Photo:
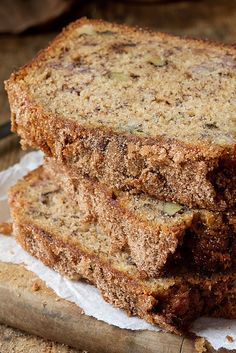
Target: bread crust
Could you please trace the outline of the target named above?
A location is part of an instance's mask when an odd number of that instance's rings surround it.
[[[93,23],[105,28],[108,26],[117,28],[121,31],[131,32],[136,31],[138,36],[142,29],[135,29],[124,26],[108,24],[106,22],[81,19],[70,25],[53,41],[49,47],[41,52],[32,62],[13,74],[6,84],[12,115],[12,130],[21,135],[23,147],[30,146],[42,149],[47,155],[52,156],[59,162],[71,168],[75,178],[82,173],[90,176],[119,189],[140,190],[160,199],[179,202],[190,207],[199,207],[219,211],[235,206],[236,198],[236,144],[222,146],[199,141],[198,143],[188,143],[162,136],[150,137],[145,137],[124,133],[118,133],[112,129],[105,126],[101,127],[82,125],[71,120],[66,121],[62,118],[46,112],[43,106],[38,105],[29,93],[23,78],[30,70],[55,52],[58,44],[66,40],[67,35],[76,28],[87,23]],[[220,47],[226,49],[230,53],[235,53],[235,47],[216,44],[207,43],[207,47]],[[157,34],[164,38],[170,38],[165,34]],[[158,35],[150,31],[148,35],[153,36]],[[193,40],[200,45],[203,41]],[[222,187],[217,186],[220,179]]]
[[[164,278],[156,284],[151,281],[140,279],[138,272],[129,272],[125,269],[116,267],[111,261],[100,252],[96,253],[88,249],[77,240],[73,241],[69,234],[61,236],[57,231],[50,230],[50,221],[45,220],[40,222],[30,215],[30,210],[27,201],[29,184],[34,187],[42,175],[42,168],[29,174],[15,185],[10,191],[9,200],[16,239],[24,249],[50,267],[72,279],[83,279],[95,285],[101,292],[105,300],[117,307],[124,309],[129,315],[137,315],[149,322],[158,325],[171,332],[182,334],[187,330],[192,320],[201,315],[220,316],[227,318],[236,318],[235,285],[235,272],[227,272],[210,276],[204,276],[194,275],[184,270],[177,275]]]
[[[129,209],[126,203],[110,188],[94,180],[82,177],[74,179],[70,177],[70,172],[61,165],[56,164],[52,158],[47,158],[44,168],[56,182],[78,202],[87,216],[95,220],[112,239],[112,252],[120,251],[125,247],[129,249],[132,260],[143,274],[147,277],[157,277],[171,271],[174,268],[184,265],[202,273],[210,273],[235,267],[236,243],[236,230],[234,225],[236,221],[235,212],[214,212],[203,210],[195,210],[185,209],[181,217],[169,217],[165,221],[160,217],[155,221],[148,220],[144,215],[140,215]],[[132,200],[132,194],[126,193],[128,199]]]

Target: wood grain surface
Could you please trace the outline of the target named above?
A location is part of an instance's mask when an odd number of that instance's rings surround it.
[[[50,40],[55,36],[55,33],[46,33],[42,34],[17,36],[4,35],[0,36],[0,124],[1,124],[10,120],[10,113],[8,101],[3,82],[9,77],[10,73],[26,63],[33,58],[33,57],[41,48],[45,47]],[[19,137],[12,135],[0,141],[0,171],[17,162],[24,153],[20,148],[19,141]]]
[[[38,337],[23,333],[22,331],[8,327],[4,325],[0,325],[0,352],[3,353],[85,353],[85,351],[79,351],[62,344],[47,341]]]

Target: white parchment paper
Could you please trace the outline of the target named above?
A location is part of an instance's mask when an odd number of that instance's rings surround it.
[[[83,283],[72,281],[67,279],[45,266],[39,261],[28,254],[18,245],[13,237],[4,236],[0,234],[0,261],[26,265],[27,269],[33,272],[51,288],[55,291],[57,295],[80,306],[84,310],[85,314],[119,327],[124,329],[141,330],[159,330],[159,329],[136,317],[128,317],[123,311],[114,308],[103,300],[97,289],[93,286]],[[223,347],[231,350],[236,348],[236,320],[226,320],[220,319],[200,318],[194,323],[193,330],[196,334],[207,339],[212,345],[216,349]],[[17,180],[42,163],[43,157],[41,152],[31,152],[22,158],[19,163],[0,173],[0,221],[7,221],[10,217],[9,209],[7,203],[7,191],[10,186],[14,184]],[[234,340],[232,343],[227,340],[226,336],[231,336]]]

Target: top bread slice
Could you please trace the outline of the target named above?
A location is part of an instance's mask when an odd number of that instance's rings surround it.
[[[119,189],[137,189],[164,200],[175,201],[190,207],[198,207],[214,210],[223,210],[236,205],[236,126],[235,119],[236,97],[236,48],[192,39],[183,39],[168,35],[83,18],[70,25],[44,50],[31,63],[12,75],[6,83],[12,114],[12,128],[22,136],[22,144],[41,148],[46,154],[71,167],[75,175],[80,174],[88,175]]]

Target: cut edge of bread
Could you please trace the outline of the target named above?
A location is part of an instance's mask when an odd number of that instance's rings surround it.
[[[47,219],[43,224],[39,224],[31,217],[24,214],[27,204],[23,190],[33,181],[33,187],[37,186],[37,178],[42,177],[42,167],[28,175],[11,188],[9,200],[16,239],[26,251],[57,271],[70,278],[77,280],[82,278],[97,286],[106,301],[124,310],[131,315],[137,315],[149,322],[158,325],[171,332],[182,334],[188,327],[192,320],[202,314],[210,314],[210,316],[222,316],[226,318],[236,318],[235,289],[233,284],[235,280],[235,272],[230,272],[215,274],[210,277],[194,276],[185,272],[173,278],[160,279],[157,285],[152,282],[141,279],[133,274],[120,269],[112,264],[100,254],[96,254],[82,246],[71,241],[69,235],[64,240],[59,234],[53,233],[47,225]]]

